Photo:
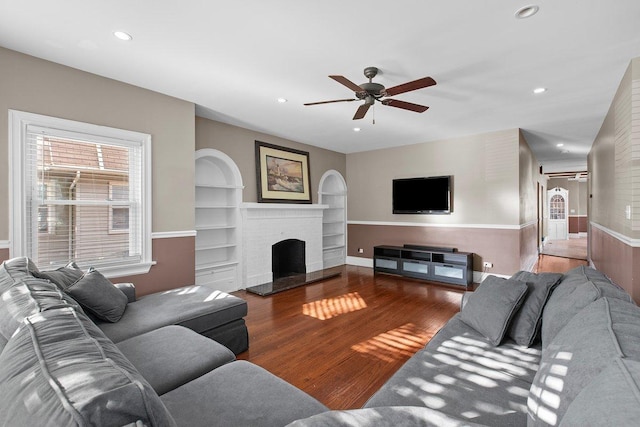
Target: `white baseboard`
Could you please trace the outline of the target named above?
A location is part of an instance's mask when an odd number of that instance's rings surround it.
[[[350,265],[373,268],[373,259],[360,257],[347,256],[346,261],[346,265]]]

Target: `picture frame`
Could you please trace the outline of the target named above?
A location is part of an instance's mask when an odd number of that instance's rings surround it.
[[[262,142],[255,140],[256,167],[258,198],[258,203],[311,203],[309,156],[308,152],[293,149]]]

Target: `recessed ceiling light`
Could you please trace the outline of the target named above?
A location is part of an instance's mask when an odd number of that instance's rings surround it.
[[[285,98],[284,98],[281,97],[277,99],[277,102],[280,103],[286,103],[288,100]]]
[[[563,143],[559,143],[558,142],[557,147],[562,147],[565,145]]]
[[[543,87],[538,87],[540,88],[535,88],[533,91],[534,94],[540,94],[546,92],[547,89]]]
[[[535,5],[529,5],[523,7],[519,9],[515,12],[515,17],[518,19],[525,19],[530,17],[536,14],[539,10],[539,6]]]
[[[125,32],[121,31],[114,31],[113,34],[115,37],[121,40],[126,41],[130,41],[132,40],[132,36],[129,34]]]
[[[361,130],[361,128],[357,127],[353,128],[353,131],[356,132],[360,132]]]

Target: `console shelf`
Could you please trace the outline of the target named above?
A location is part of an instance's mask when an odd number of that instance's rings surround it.
[[[440,282],[463,286],[467,289],[472,283],[473,273],[472,269],[473,253],[459,252],[452,249],[410,245],[401,246],[374,246],[374,273],[379,272],[393,274],[420,279]]]

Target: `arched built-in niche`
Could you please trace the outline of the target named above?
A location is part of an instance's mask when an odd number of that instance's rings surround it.
[[[335,170],[328,170],[321,178],[319,184],[319,203],[328,205],[328,208],[323,211],[323,268],[329,268],[335,266],[346,264],[346,230],[347,208],[347,189],[346,182],[341,174]]]
[[[242,201],[242,178],[238,167],[230,157],[218,150],[206,148],[195,152],[195,227],[197,232],[195,251],[196,284],[208,286],[226,292],[238,290],[241,282],[240,273],[241,247],[241,223],[239,206]]]

